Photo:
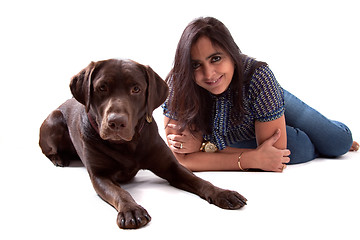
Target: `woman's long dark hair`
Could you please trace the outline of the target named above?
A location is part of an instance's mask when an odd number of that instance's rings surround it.
[[[243,62],[247,56],[242,54],[239,48],[232,37],[229,31],[223,23],[216,19],[211,17],[194,19],[185,29],[178,43],[173,68],[165,80],[171,86],[171,96],[168,107],[169,112],[176,114],[177,120],[183,130],[186,126],[192,131],[199,131],[203,133],[209,133],[211,125],[211,114],[212,102],[209,92],[196,84],[194,76],[194,70],[192,66],[191,55],[191,47],[200,37],[205,36],[209,38],[213,45],[219,47],[228,53],[231,57],[235,65],[233,77],[231,84],[231,88],[236,90],[233,91],[234,97],[233,107],[237,112],[232,113],[233,116],[242,116],[244,112],[243,103],[243,87],[251,76],[245,76]]]

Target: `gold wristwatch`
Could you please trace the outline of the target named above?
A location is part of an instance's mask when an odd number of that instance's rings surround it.
[[[212,143],[208,141],[207,142],[203,142],[201,146],[200,151],[212,153],[216,152],[218,150],[215,144]]]

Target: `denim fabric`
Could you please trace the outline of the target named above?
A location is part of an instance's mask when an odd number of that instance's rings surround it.
[[[309,106],[284,89],[286,127],[287,133],[287,147],[291,152],[290,158],[291,160],[289,164],[304,163],[318,157],[337,157],[344,154],[349,151],[353,141],[350,129],[344,124],[336,121],[330,120],[325,117],[317,111]],[[230,146],[231,147],[244,148],[251,148],[255,149],[257,147],[256,140],[255,139],[247,141],[239,142]]]

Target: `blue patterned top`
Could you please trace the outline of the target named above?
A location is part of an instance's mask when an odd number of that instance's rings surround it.
[[[283,90],[270,69],[266,64],[255,69],[248,86],[243,88],[243,102],[245,113],[240,124],[235,124],[231,117],[231,110],[233,106],[233,90],[229,87],[222,95],[214,95],[210,93],[213,102],[211,134],[203,136],[205,140],[213,143],[221,150],[232,144],[247,140],[255,139],[255,120],[263,122],[271,121],[280,118],[284,113],[284,95]],[[176,119],[176,113],[170,113],[167,107],[172,95],[171,82],[170,83],[170,94],[168,98],[162,106],[164,111],[164,115],[172,119]],[[245,61],[245,71],[249,71],[251,64],[255,60],[251,58],[247,58]]]

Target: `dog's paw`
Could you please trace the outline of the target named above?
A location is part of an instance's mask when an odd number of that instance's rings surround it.
[[[217,206],[224,209],[237,209],[241,208],[247,204],[247,199],[235,191],[225,190],[221,190],[216,193],[212,196],[207,197],[208,202]]]
[[[120,228],[125,229],[135,229],[143,227],[151,221],[151,217],[150,216],[144,208],[139,205],[135,205],[130,207],[126,206],[118,213],[117,219],[117,223]]]

